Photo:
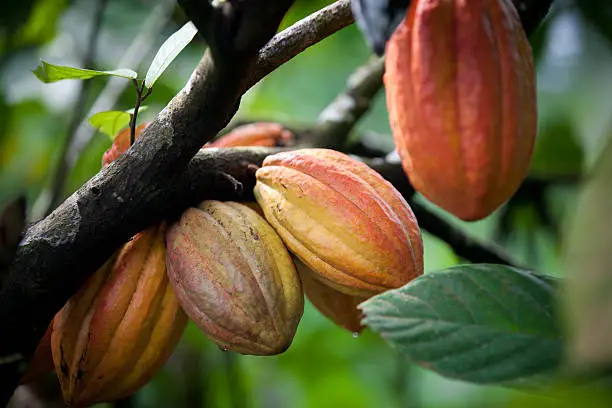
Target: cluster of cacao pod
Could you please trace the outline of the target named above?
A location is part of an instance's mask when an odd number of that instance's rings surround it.
[[[537,115],[535,77],[532,50],[512,0],[413,0],[404,19],[387,43],[385,83],[388,108],[395,144],[405,171],[416,191],[443,209],[466,221],[473,221],[487,217],[513,195],[527,175],[537,132]]]
[[[423,246],[418,224],[407,202],[393,186],[367,165],[338,152],[324,149],[301,149],[268,156],[256,173],[255,202],[232,202],[206,201],[184,211],[178,220],[163,222],[139,233],[117,251],[58,312],[40,345],[22,382],[27,384],[54,366],[67,406],[85,406],[129,396],[148,382],[172,354],[189,320],[222,349],[253,355],[274,355],[284,352],[292,342],[303,313],[305,295],[318,310],[338,325],[352,332],[361,332],[361,317],[357,306],[361,301],[386,290],[399,287],[423,273]],[[277,123],[257,123],[240,127],[204,147],[275,146],[292,144],[293,135]],[[107,166],[129,148],[129,130],[123,130],[103,157],[103,166]],[[137,127],[136,138],[146,129],[146,124]]]

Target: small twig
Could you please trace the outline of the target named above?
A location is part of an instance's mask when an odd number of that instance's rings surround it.
[[[370,108],[373,100],[383,85],[384,58],[374,58],[367,63],[355,70],[348,79],[346,90],[339,94],[322,112],[319,116],[315,132],[316,136],[312,143],[319,147],[343,149],[350,132],[357,123]]]
[[[138,81],[134,79],[133,82],[136,88],[137,92],[137,98],[133,112],[130,116],[130,124],[129,122],[130,130],[130,146],[134,144],[136,135],[136,126],[138,113],[141,105],[152,92],[152,88],[148,88],[145,93],[145,83],[143,80],[141,86],[139,86]]]
[[[135,106],[133,112],[130,116],[130,120],[129,124],[130,130],[130,146],[134,144],[135,138],[135,132],[137,115],[140,104],[142,93],[142,89],[144,86],[144,81],[141,87],[136,79],[132,79],[132,83],[137,92],[137,96]]]

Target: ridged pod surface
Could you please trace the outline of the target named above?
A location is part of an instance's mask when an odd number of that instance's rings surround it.
[[[182,215],[179,221],[170,227],[166,236],[168,274],[185,311],[198,327],[221,348],[244,354],[271,355],[282,353],[290,346],[303,313],[304,301],[301,283],[290,255],[273,228],[255,211],[245,205],[231,202],[205,201],[197,208],[189,208]]]
[[[326,149],[303,149],[268,156],[256,173],[255,196],[267,219],[282,238],[289,249],[316,274],[317,279],[339,291],[352,296],[368,297],[403,285],[423,273],[423,248],[420,230],[411,208],[398,191],[379,174],[363,163],[355,160],[342,153]]]
[[[180,339],[188,320],[181,308],[166,274],[164,236],[166,228],[163,223],[138,234],[101,267],[56,315],[51,339],[53,358],[66,404],[72,406],[86,406],[114,400],[128,396],[147,383],[163,365],[170,356]]]
[[[511,0],[414,0],[404,21],[400,24],[387,44],[385,84],[390,121],[396,147],[401,158],[404,169],[415,189],[441,208],[466,221],[482,219],[490,214],[513,195],[527,175],[537,132],[537,116],[535,75],[531,48]]]
[[[366,298],[347,295],[336,290],[320,282],[315,276],[314,272],[296,258],[295,264],[301,278],[305,295],[320,313],[336,324],[353,333],[360,333],[363,328],[361,323],[362,313],[356,306],[365,300]]]
[[[286,146],[293,143],[293,134],[278,123],[266,122],[258,122],[239,126],[215,141],[203,146],[217,148],[249,146],[263,146],[267,147]]]

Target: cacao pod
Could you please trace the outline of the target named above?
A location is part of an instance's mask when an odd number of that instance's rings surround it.
[[[129,149],[130,145],[130,129],[129,127],[119,132],[113,141],[113,143],[109,149],[103,154],[102,164],[104,168],[123,154]],[[148,125],[148,123],[144,123],[136,127],[135,132],[135,139],[138,139],[144,130]]]
[[[527,175],[537,132],[537,116],[535,75],[531,48],[511,0],[414,0],[407,15],[387,44],[385,83],[388,109],[395,143],[405,171],[416,190],[436,205],[466,221],[474,221],[486,217],[508,200],[516,191]]]
[[[398,191],[380,175],[365,164],[355,160],[342,153],[326,149],[303,149],[268,156],[256,173],[255,196],[268,221],[276,230],[290,250],[315,273],[317,278],[329,286],[351,296],[368,297],[390,289],[399,287],[423,273],[423,246],[419,228],[411,208]]]
[[[52,321],[36,348],[31,358],[27,369],[25,373],[21,378],[19,384],[25,384],[35,382],[45,375],[51,372],[54,368],[54,364],[51,349],[51,336],[53,324],[53,321]]]
[[[188,320],[181,308],[166,275],[164,237],[166,227],[164,223],[137,234],[95,273],[88,281],[67,303],[55,317],[52,335],[52,352],[64,399],[67,405],[85,406],[117,399],[130,395],[148,382],[168,359],[180,339]]]
[[[270,147],[291,145],[293,142],[293,134],[278,123],[262,122],[258,122],[250,124],[239,126],[217,140],[206,145],[204,147],[224,148],[229,147],[254,146],[263,146]]]
[[[205,201],[197,208],[189,208],[182,215],[179,221],[170,227],[166,236],[168,274],[184,309],[197,326],[223,350],[232,350],[242,354],[271,355],[282,353],[291,344],[303,312],[304,300],[300,280],[290,255],[273,228],[253,210],[239,203],[212,201]]]
[[[353,333],[360,333],[364,327],[361,325],[362,313],[356,306],[365,300],[366,298],[347,295],[336,290],[322,283],[317,279],[312,271],[297,258],[295,264],[302,281],[303,289],[306,296],[319,312],[336,324]]]

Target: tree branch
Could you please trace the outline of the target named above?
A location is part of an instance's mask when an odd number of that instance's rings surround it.
[[[354,19],[350,9],[350,0],[339,0],[296,23],[275,36],[259,53],[257,63],[246,84],[250,87],[254,85],[265,76],[309,47],[319,42],[321,38],[325,38],[353,23]]]
[[[370,108],[373,98],[383,86],[384,58],[374,58],[367,63],[357,69],[349,78],[347,82],[347,89],[336,97],[332,103],[326,107],[319,117],[315,133],[316,137],[312,141],[314,145],[327,148],[333,147],[343,149],[351,130]]]
[[[4,405],[10,396],[28,359],[52,317],[96,269],[124,242],[139,231],[170,214],[182,211],[181,206],[194,199],[191,195],[176,198],[176,186],[181,185],[182,173],[196,170],[186,166],[201,146],[213,137],[226,125],[237,109],[242,93],[281,63],[288,60],[309,45],[331,34],[334,30],[321,28],[321,19],[312,20],[318,37],[302,41],[297,48],[294,41],[282,41],[288,34],[279,33],[262,52],[258,52],[268,38],[262,33],[272,35],[292,1],[288,0],[235,2],[236,8],[243,4],[249,10],[240,10],[226,18],[236,37],[230,39],[237,49],[222,55],[223,62],[214,59],[210,52],[206,53],[186,85],[147,128],[136,142],[123,156],[101,171],[72,195],[50,215],[28,229],[0,294],[0,378],[0,402]],[[213,169],[224,163],[222,158],[210,163],[201,183],[189,185],[194,196],[204,197],[238,193],[237,184]],[[345,26],[347,13],[337,11],[349,7],[345,0],[333,9],[335,18],[323,19],[338,28]],[[310,32],[302,22],[288,32]],[[273,64],[262,58],[266,55],[275,55]],[[251,180],[254,166],[240,167],[249,171]],[[232,162],[244,163],[235,157]],[[342,25],[336,20],[344,18]]]

